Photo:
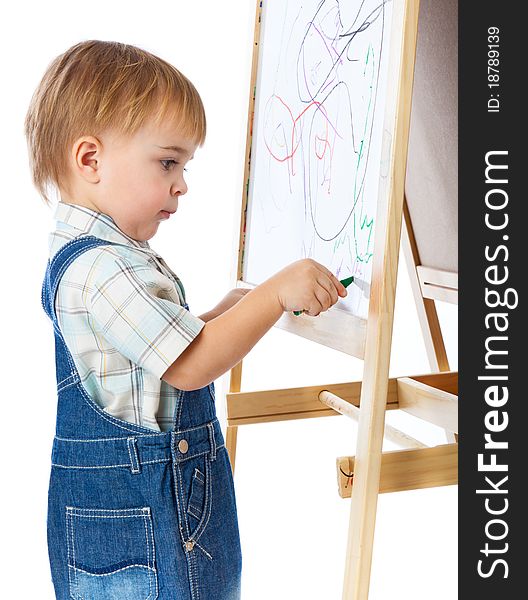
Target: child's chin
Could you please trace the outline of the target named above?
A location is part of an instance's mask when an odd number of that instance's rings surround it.
[[[139,232],[136,237],[134,237],[135,240],[141,242],[146,242],[153,238],[157,231],[159,226],[159,223],[155,223],[149,230]]]

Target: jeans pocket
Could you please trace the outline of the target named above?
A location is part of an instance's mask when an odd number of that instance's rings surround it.
[[[209,519],[211,507],[210,474],[210,467],[208,458],[203,458],[203,465],[200,464],[201,469],[195,466],[191,482],[189,498],[187,505],[187,512],[189,524],[190,538],[197,539],[201,534]]]
[[[195,518],[194,527],[191,521],[191,530],[196,528],[202,517],[203,513],[206,489],[205,486],[206,485],[205,476],[198,468],[195,468],[191,484],[191,489],[187,509],[187,514]]]
[[[113,600],[155,600],[158,596],[158,585],[151,511],[149,507],[122,509],[97,509],[66,506],[66,521],[68,556],[69,586],[71,598],[78,600],[94,600],[98,599]]]

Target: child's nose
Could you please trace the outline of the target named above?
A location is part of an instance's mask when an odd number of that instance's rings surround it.
[[[182,177],[179,181],[174,183],[171,190],[171,195],[175,196],[176,195],[183,195],[189,190],[185,181]]]

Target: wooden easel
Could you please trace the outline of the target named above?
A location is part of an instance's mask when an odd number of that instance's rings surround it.
[[[387,201],[378,204],[374,258],[368,320],[365,330],[358,328],[352,334],[358,341],[353,355],[364,360],[363,380],[348,383],[248,392],[241,392],[242,361],[231,370],[229,392],[226,397],[227,413],[226,444],[234,473],[238,425],[344,414],[359,421],[356,453],[354,457],[337,458],[337,472],[340,492],[343,497],[352,495],[343,590],[344,600],[367,600],[368,594],[378,493],[454,484],[457,480],[457,444],[446,444],[431,449],[404,433],[385,425],[385,410],[401,409],[444,428],[448,432],[457,433],[457,373],[450,373],[433,297],[453,300],[452,290],[453,276],[421,266],[404,195],[407,150],[418,15],[418,0],[405,0],[394,5],[396,30],[402,32],[403,41],[392,38],[391,44],[403,43],[398,76],[387,83],[397,91],[398,102],[388,119],[396,123],[393,144],[399,154],[392,152],[385,193]],[[445,372],[389,379],[389,368],[400,236],[403,214],[405,218],[403,240],[416,302],[432,370]],[[237,285],[248,286],[242,279],[242,262],[247,192],[245,188],[241,214]],[[250,116],[246,149],[246,169],[244,181],[248,179],[249,157],[254,96],[250,94]],[[404,448],[395,452],[381,452],[385,435]],[[259,40],[260,17],[257,10],[254,39]],[[255,49],[251,81],[253,91],[257,66]],[[292,318],[285,314],[280,321]]]

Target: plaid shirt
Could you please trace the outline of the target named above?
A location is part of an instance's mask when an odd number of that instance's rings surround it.
[[[86,390],[97,404],[115,417],[159,431],[166,431],[171,428],[175,403],[178,391],[160,379],[165,371],[198,335],[205,323],[185,309],[185,291],[179,279],[147,242],[136,241],[124,234],[109,216],[80,206],[59,202],[55,215],[56,226],[49,239],[50,259],[67,242],[80,236],[91,235],[120,244],[97,247],[81,254],[67,269],[59,284],[55,304],[59,326]]]

